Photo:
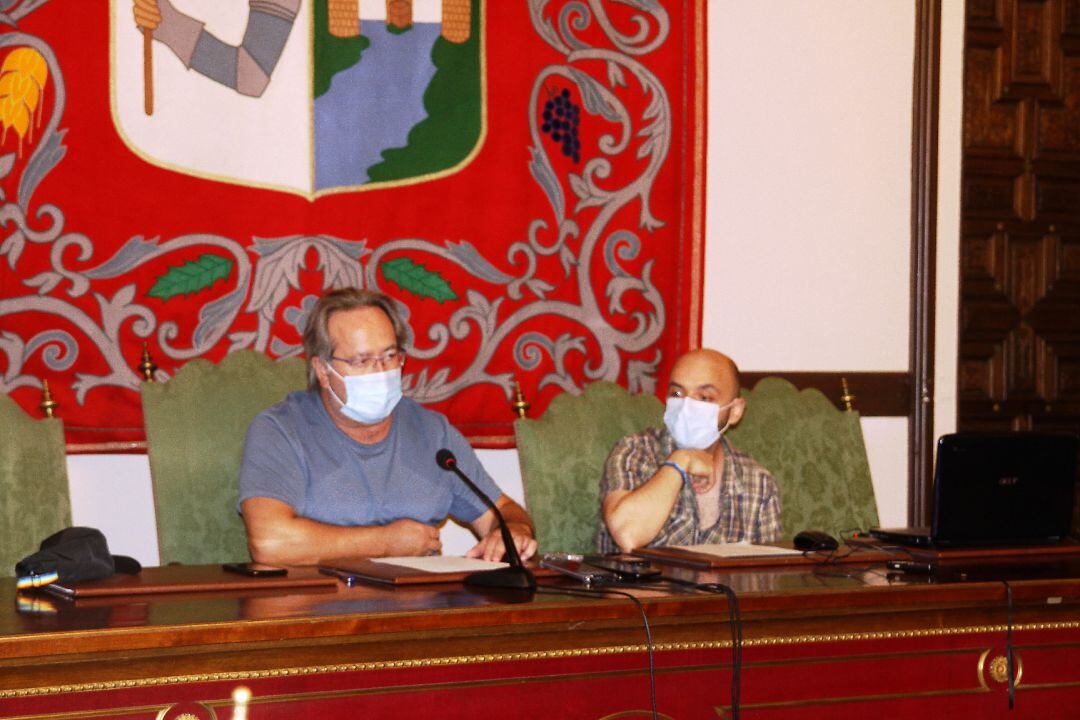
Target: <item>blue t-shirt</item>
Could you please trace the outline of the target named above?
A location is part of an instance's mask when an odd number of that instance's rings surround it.
[[[356,442],[335,426],[317,391],[291,392],[286,399],[257,415],[248,429],[239,481],[239,504],[251,497],[275,498],[291,506],[297,515],[324,523],[342,526],[380,526],[405,517],[429,524],[440,524],[449,514],[464,522],[474,522],[487,508],[455,475],[438,467],[434,459],[438,449],[449,448],[456,456],[459,468],[495,501],[502,493],[484,469],[465,439],[442,414],[426,409],[407,397],[401,400],[393,411],[391,429],[385,439],[370,446]]]

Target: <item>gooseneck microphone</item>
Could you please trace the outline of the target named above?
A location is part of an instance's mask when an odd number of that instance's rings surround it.
[[[495,515],[499,525],[509,566],[504,568],[476,572],[469,575],[463,580],[468,585],[535,590],[536,586],[535,576],[523,564],[504,517],[494,502],[459,469],[454,454],[448,449],[444,448],[437,451],[435,459],[439,467],[455,474]]]

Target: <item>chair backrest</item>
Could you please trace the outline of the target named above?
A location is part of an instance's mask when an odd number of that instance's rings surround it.
[[[615,383],[603,381],[589,385],[581,395],[561,394],[554,399],[540,419],[517,419],[514,426],[527,507],[536,526],[538,544],[542,551],[590,552],[595,550],[594,540],[599,514],[599,488],[605,461],[612,447],[619,438],[662,423],[664,405],[653,395],[632,395]]]
[[[858,412],[841,412],[819,391],[812,389],[801,391],[782,378],[764,378],[751,391],[743,390],[747,407],[743,420],[727,434],[734,445],[752,456],[773,474],[778,486],[785,539],[789,539],[803,529],[823,530],[835,536],[856,529],[865,529],[878,523],[878,514]]]
[[[243,560],[248,557],[245,529],[235,507],[238,495],[238,478],[246,430],[256,414],[284,398],[290,391],[306,388],[306,363],[296,357],[277,362],[258,352],[245,350],[230,354],[218,364],[196,359],[186,364],[166,383],[144,383],[141,393],[154,498],[161,563],[212,563]]]
[[[12,576],[17,561],[38,549],[41,540],[59,530],[71,525],[71,512],[62,421],[54,418],[36,420],[27,415],[14,400],[5,395],[0,395],[0,533],[0,576]]]

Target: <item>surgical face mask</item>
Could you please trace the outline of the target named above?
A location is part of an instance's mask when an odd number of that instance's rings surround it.
[[[337,395],[332,386],[328,386],[330,393],[341,406],[341,412],[347,417],[359,423],[370,425],[380,422],[389,416],[402,397],[401,368],[368,374],[343,376],[335,370],[329,363],[325,363],[325,367],[344,382],[346,396],[344,401]]]
[[[667,400],[664,418],[665,424],[677,447],[681,449],[706,449],[715,443],[727,429],[730,419],[723,428],[719,428],[718,419],[721,411],[732,406],[734,401],[722,406],[715,403],[701,401],[686,397],[671,397]]]

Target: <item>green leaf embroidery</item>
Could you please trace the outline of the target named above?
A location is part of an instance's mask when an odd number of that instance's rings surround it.
[[[447,300],[457,300],[458,296],[454,292],[449,283],[436,272],[428,270],[421,264],[416,263],[408,257],[400,257],[392,260],[381,262],[381,268],[384,276],[404,290],[411,292],[419,297],[429,297],[441,303]]]
[[[149,296],[167,300],[178,295],[194,293],[209,287],[217,280],[228,278],[233,267],[233,260],[214,254],[208,253],[202,255],[194,261],[190,261],[182,265],[170,267],[168,271],[160,276],[147,294]]]

